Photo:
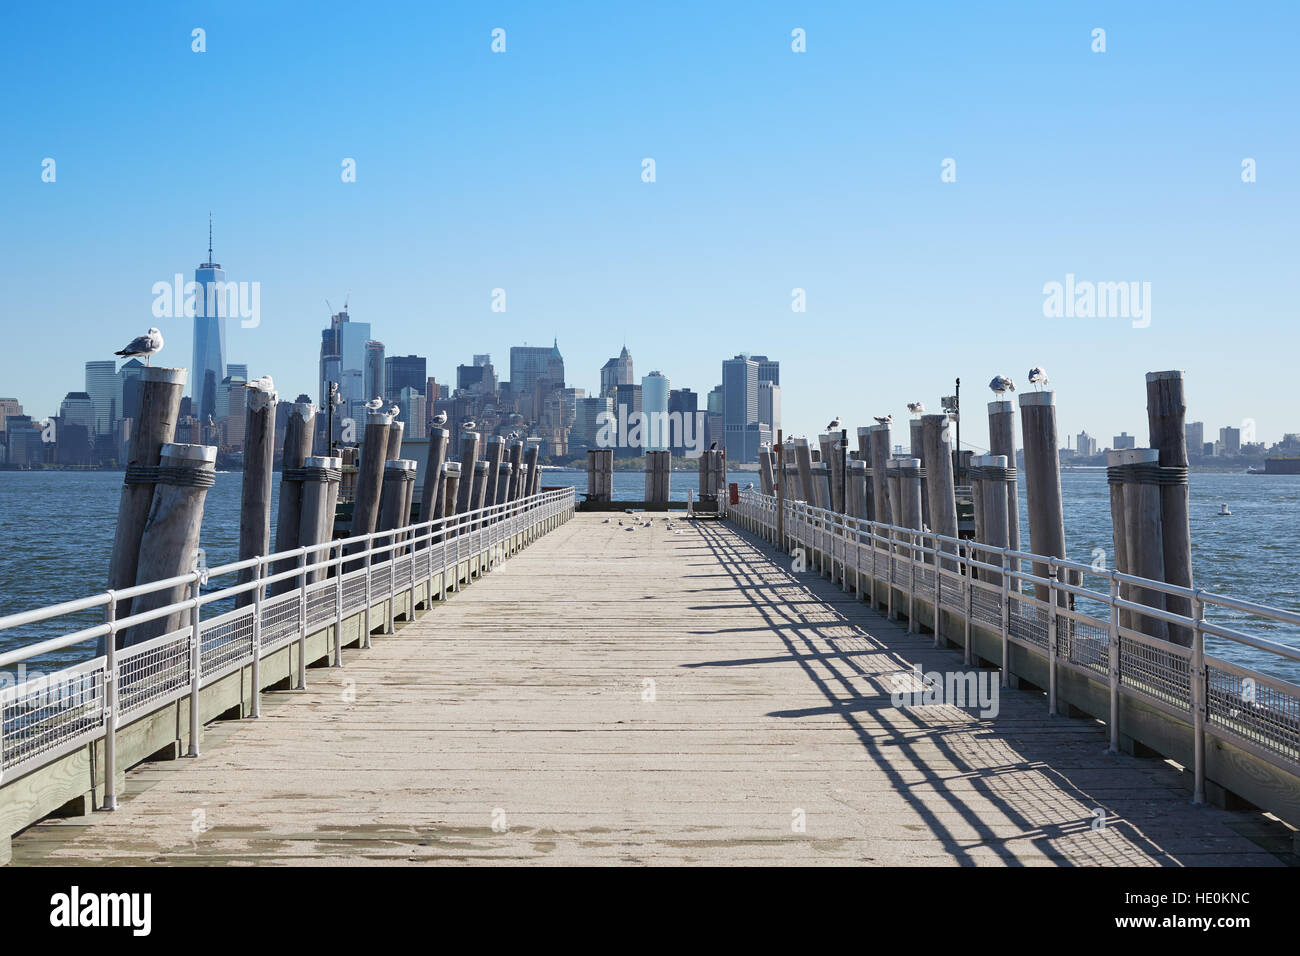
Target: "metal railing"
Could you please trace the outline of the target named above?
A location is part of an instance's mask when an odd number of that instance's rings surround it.
[[[1191,724],[1195,802],[1205,800],[1205,744],[1207,736],[1226,741],[1292,775],[1300,775],[1300,684],[1206,653],[1206,637],[1262,652],[1278,662],[1300,662],[1300,649],[1206,618],[1214,610],[1254,619],[1267,627],[1300,627],[1300,613],[1055,558],[847,516],[796,501],[784,502],[783,541],[778,541],[777,498],[748,490],[732,510],[733,519],[787,551],[802,547],[815,551],[820,570],[888,609],[896,617],[895,592],[907,602],[908,630],[916,630],[915,605],[927,606],[933,615],[936,646],[942,639],[943,611],[961,622],[962,634],[945,636],[964,648],[966,665],[972,663],[971,626],[991,631],[1001,640],[1002,686],[1009,684],[1009,646],[1019,646],[1046,660],[1048,711],[1058,713],[1058,677],[1065,670],[1101,684],[1109,693],[1108,714],[1098,715],[1108,724],[1112,752],[1120,745],[1120,698],[1127,696]],[[1184,598],[1192,611],[1186,616],[1125,598],[1145,592]],[[1192,637],[1189,647],[1138,630],[1143,619],[1183,628]],[[1103,586],[1090,588],[1085,582],[1099,579]]]
[[[103,738],[105,807],[115,806],[115,739],[119,728],[189,695],[189,753],[198,755],[201,688],[251,664],[252,717],[260,714],[261,659],[297,640],[297,687],[306,687],[306,638],[333,625],[333,666],[342,667],[343,620],[357,614],[363,615],[362,642],[369,647],[372,606],[387,601],[386,632],[393,633],[394,598],[426,581],[428,597],[445,597],[446,575],[472,556],[485,556],[488,570],[505,558],[503,545],[555,518],[568,519],[574,511],[573,489],[562,489],[453,516],[248,559],[163,580],[0,618],[0,632],[102,608],[103,623],[0,653],[0,669],[61,650],[100,641],[102,652],[90,659],[0,689],[0,786]],[[180,585],[189,587],[186,600],[144,612],[118,616],[129,600]],[[185,625],[139,643],[130,643],[131,628],[177,614],[185,615]],[[213,588],[211,580],[235,575],[251,570],[251,581]],[[234,606],[236,596],[251,592],[252,597]],[[119,634],[127,636],[126,646],[118,647]],[[458,569],[452,588],[460,589]]]

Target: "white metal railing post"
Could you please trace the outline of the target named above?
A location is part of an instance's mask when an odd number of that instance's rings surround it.
[[[391,548],[388,552],[388,592],[387,611],[385,625],[385,635],[391,635],[395,633],[395,605],[397,594],[396,565],[397,559],[397,550],[391,547],[397,535],[392,535],[386,543]],[[370,648],[370,642],[367,638],[366,647]]]
[[[1204,654],[1205,632],[1204,602],[1202,598],[1202,589],[1197,588],[1191,600],[1191,614],[1193,621],[1193,641],[1190,674],[1190,697],[1189,702],[1192,712],[1194,742],[1194,790],[1193,803],[1202,804],[1206,802],[1205,791],[1205,726],[1207,715],[1207,704],[1208,686]]]
[[[1057,602],[1057,589],[1058,571],[1054,558],[1048,558],[1048,606],[1047,633],[1049,681],[1048,695],[1049,711],[1051,716],[1057,716],[1057,659],[1058,655],[1057,638],[1058,625]]]
[[[942,584],[941,563],[939,558],[940,544],[937,534],[931,533],[930,537],[932,549],[930,557],[933,577],[933,631],[936,647],[943,647],[942,627]]]
[[[1108,618],[1108,666],[1110,742],[1108,753],[1119,753],[1119,695],[1121,652],[1121,638],[1119,630],[1119,602],[1120,587],[1117,570],[1111,570],[1109,577]]]
[[[887,598],[887,616],[892,620],[896,620],[894,609],[894,600],[893,573],[895,566],[895,547],[896,539],[891,525],[886,525],[888,536],[888,557],[886,590]]]
[[[364,611],[361,622],[365,633],[359,642],[359,646],[366,646],[371,632],[371,606],[373,601],[372,586],[372,566],[373,562],[372,549],[372,539],[367,538],[365,545],[365,551],[363,561],[363,566],[365,581],[364,602]]]
[[[260,718],[261,673],[260,668],[264,585],[262,584],[265,566],[265,556],[258,556],[255,571],[255,582],[253,607],[252,646],[251,679],[252,686],[251,705],[251,718]]]
[[[119,677],[116,650],[117,637],[116,614],[116,592],[108,590],[109,601],[105,609],[105,621],[107,625],[104,697],[104,810],[117,810],[117,797],[115,781],[116,771],[116,737]]]
[[[1001,687],[1010,687],[1011,668],[1010,657],[1010,606],[1011,602],[1010,583],[1010,567],[1012,563],[1008,559],[1007,549],[1000,549],[1001,583],[1000,608],[1001,654],[1002,671],[1001,676]]]
[[[189,745],[188,756],[196,758],[200,755],[199,745],[200,723],[199,715],[202,659],[201,655],[200,590],[200,573],[196,571],[190,585],[190,597],[193,604],[191,610],[190,659],[191,683],[189,707]]]
[[[964,547],[965,558],[962,569],[963,590],[964,662],[968,667],[973,662],[972,641],[973,591],[973,569],[972,562],[975,551],[974,546],[969,543],[963,546],[959,545],[959,552]]]
[[[918,537],[915,531],[908,531],[909,547],[909,582],[908,605],[908,633],[915,633],[917,629],[915,621],[916,573],[916,548]]]

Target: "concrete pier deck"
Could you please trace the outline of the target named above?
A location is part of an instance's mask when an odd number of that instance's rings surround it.
[[[13,838],[13,864],[597,863],[1115,865],[1285,865],[1290,842],[1259,816],[1191,805],[1186,775],[1164,761],[1107,754],[1105,730],[1094,721],[1049,716],[1042,694],[1004,690],[996,719],[951,706],[902,709],[891,705],[889,676],[918,662],[924,670],[960,670],[961,657],[895,625],[811,571],[796,573],[776,554],[726,523],[654,519],[652,528],[628,529],[628,515],[581,514],[392,636],[375,635],[372,649],[345,652],[345,668],[310,670],[307,691],[266,693],[262,718],[210,724],[201,758],[145,764],[130,771],[119,811],[44,821]]]

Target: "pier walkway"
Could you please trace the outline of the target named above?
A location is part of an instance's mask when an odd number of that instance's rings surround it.
[[[891,675],[910,669],[959,671],[962,655],[897,625],[813,571],[795,573],[786,557],[730,523],[656,519],[629,531],[630,516],[580,513],[463,590],[367,649],[346,649],[343,668],[312,668],[307,690],[265,693],[261,717],[209,724],[201,757],[148,763],[129,771],[118,811],[42,821],[13,838],[13,864],[568,863],[1136,865],[1279,864],[1288,859],[1261,817],[1190,804],[1188,775],[1162,760],[1107,753],[1107,734],[1100,722],[1048,716],[1041,693],[1003,689],[996,718],[951,706],[900,708],[891,704]]]

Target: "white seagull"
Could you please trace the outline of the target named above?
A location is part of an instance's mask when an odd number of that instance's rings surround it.
[[[874,416],[875,421],[882,426],[892,425],[893,419],[892,413],[884,417]]]
[[[274,391],[274,384],[271,375],[265,375],[245,383],[244,388],[254,389],[269,393]]]
[[[1036,366],[1031,368],[1028,374],[1028,379],[1031,384],[1034,384],[1037,390],[1050,384],[1047,374],[1042,367]]]
[[[364,404],[364,407],[373,412],[381,411],[383,404],[383,400],[377,397]]]
[[[446,424],[447,418],[446,411],[436,414],[432,421],[435,426],[440,427]]]
[[[136,337],[124,348],[113,354],[128,358],[132,357],[145,356],[147,366],[151,356],[158,353],[163,347],[164,339],[159,329],[151,327],[145,335]]]
[[[388,414],[396,418],[400,413],[400,407],[394,403],[388,410]]]
[[[474,430],[476,426],[476,422],[472,420],[466,420],[462,425],[462,430],[468,432]]]
[[[925,407],[923,402],[918,401],[916,402],[907,403],[907,407],[910,413],[914,415],[919,415],[925,412]]]
[[[1014,381],[1004,375],[999,374],[992,379],[989,384],[990,389],[1000,398],[1008,391],[1015,392],[1015,386]]]

